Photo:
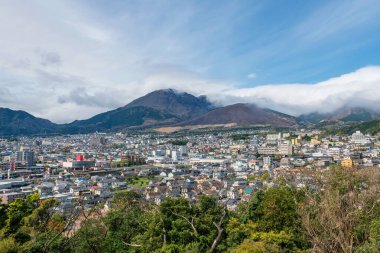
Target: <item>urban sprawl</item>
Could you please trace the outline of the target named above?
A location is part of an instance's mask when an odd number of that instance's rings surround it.
[[[112,205],[112,198],[116,191],[131,190],[139,192],[146,201],[159,205],[165,197],[183,197],[193,202],[201,195],[211,196],[230,210],[235,210],[240,202],[249,200],[260,189],[276,186],[281,178],[286,178],[288,184],[300,188],[313,185],[309,171],[323,171],[336,164],[343,168],[380,167],[380,137],[365,135],[358,131],[348,136],[322,136],[320,131],[269,132],[268,130],[237,129],[209,132],[201,132],[176,135],[166,135],[155,133],[128,134],[124,133],[101,133],[46,137],[21,137],[1,140],[0,198],[3,204],[8,204],[19,198],[24,198],[37,192],[40,200],[55,198],[60,202],[55,211],[68,215],[80,208],[87,210],[98,207],[105,213]]]

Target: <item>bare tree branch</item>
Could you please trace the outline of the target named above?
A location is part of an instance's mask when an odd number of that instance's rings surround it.
[[[216,228],[217,228],[218,232],[218,233],[215,239],[214,240],[210,250],[211,253],[214,252],[214,251],[218,244],[224,231],[224,227],[223,229],[222,224],[227,213],[226,208],[223,208],[223,213],[218,223],[214,222],[213,223]]]

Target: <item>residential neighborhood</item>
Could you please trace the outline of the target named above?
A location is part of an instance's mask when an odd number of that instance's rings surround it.
[[[281,178],[285,178],[287,184],[300,188],[313,185],[309,174],[318,171],[323,171],[338,165],[344,168],[362,168],[369,167],[380,168],[380,145],[379,136],[364,135],[359,131],[347,136],[323,136],[319,130],[284,132],[271,132],[261,129],[230,129],[222,132],[214,131],[210,132],[202,131],[195,133],[177,135],[168,135],[151,132],[135,134],[121,133],[104,133],[43,137],[20,137],[16,139],[1,139],[0,198],[3,204],[9,204],[17,198],[25,198],[32,193],[38,193],[41,200],[52,198],[59,200],[57,210],[65,216],[80,206],[88,210],[99,207],[106,211],[112,204],[112,198],[115,192],[126,189],[136,191],[142,194],[146,201],[158,205],[167,197],[182,197],[194,202],[200,195],[210,196],[234,211],[239,203],[248,200],[260,189],[276,186]]]

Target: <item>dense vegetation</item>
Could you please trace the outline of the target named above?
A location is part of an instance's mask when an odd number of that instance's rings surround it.
[[[319,190],[306,189],[300,190],[283,184],[264,190],[256,192],[250,200],[241,204],[236,211],[229,211],[222,205],[218,205],[214,198],[202,196],[194,203],[182,198],[167,198],[158,206],[145,202],[140,194],[132,191],[120,191],[114,195],[112,208],[105,214],[96,209],[85,212],[74,212],[68,217],[64,217],[54,211],[58,203],[55,199],[48,199],[37,204],[38,196],[33,194],[26,199],[19,199],[8,205],[0,205],[0,252],[125,252],[359,252],[380,252],[380,233],[379,172],[372,170],[344,170],[332,168],[328,174],[314,175],[315,182]]]
[[[250,138],[249,134],[233,134],[235,135],[231,135],[231,137],[234,141],[243,140],[249,140]]]
[[[182,146],[187,145],[188,141],[186,140],[180,140],[174,139],[176,140],[172,140],[171,143],[173,145],[177,145]]]
[[[361,123],[356,123],[339,127],[334,127],[326,131],[326,134],[335,135],[345,135],[354,133],[356,131],[360,131],[363,133],[374,135],[380,132],[380,120],[372,120],[374,121],[370,121]]]

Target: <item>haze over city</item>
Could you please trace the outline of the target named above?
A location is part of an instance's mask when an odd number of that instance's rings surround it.
[[[247,1],[154,1],[2,1],[0,5],[0,106],[23,111],[59,123],[88,118],[96,114],[126,105],[134,99],[155,90],[170,88],[196,95],[206,95],[210,101],[218,105],[227,105],[239,102],[253,103],[295,116],[316,111],[323,113],[331,112],[340,108],[360,106],[376,110],[380,110],[380,2],[375,0],[345,1]]]

